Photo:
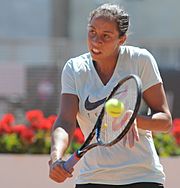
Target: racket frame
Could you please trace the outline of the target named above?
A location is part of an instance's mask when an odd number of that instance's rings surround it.
[[[110,99],[121,85],[125,82],[130,79],[134,79],[136,84],[137,94],[136,102],[135,107],[131,116],[131,117],[128,122],[124,130],[120,133],[118,137],[117,137],[112,141],[108,143],[103,143],[100,138],[101,130],[100,132],[101,126],[101,124],[97,124],[96,134],[96,138],[98,143],[98,145],[109,147],[115,144],[121,140],[127,133],[131,127],[138,113],[141,102],[142,93],[141,92],[142,88],[142,84],[140,78],[137,76],[133,74],[131,74],[129,75],[123,79],[119,81],[119,82],[113,89],[110,95],[109,95],[105,101],[105,103]],[[98,117],[101,118],[101,122],[105,112],[105,107],[104,105],[100,114],[103,113],[101,114],[103,115]]]
[[[100,138],[100,132],[102,120],[104,116],[105,112],[105,105],[103,107],[100,113],[93,129],[85,141],[79,149],[71,155],[71,156],[64,164],[64,169],[68,171],[73,168],[73,167],[80,159],[86,152],[93,148],[97,146],[104,146],[109,147],[115,144],[121,140],[127,133],[131,127],[138,113],[139,107],[140,107],[142,92],[141,94],[142,85],[141,81],[139,77],[133,74],[130,74],[118,82],[118,83],[113,89],[111,93],[106,99],[104,103],[104,104],[110,99],[121,85],[125,82],[130,79],[134,79],[137,87],[137,98],[134,111],[128,123],[125,128],[120,134],[119,136],[109,143],[103,143]],[[96,138],[97,142],[95,143],[90,143],[94,137],[96,134]]]

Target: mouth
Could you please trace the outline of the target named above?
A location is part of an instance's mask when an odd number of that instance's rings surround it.
[[[99,49],[93,48],[92,47],[91,52],[96,55],[102,54],[101,53],[101,51],[97,50]]]

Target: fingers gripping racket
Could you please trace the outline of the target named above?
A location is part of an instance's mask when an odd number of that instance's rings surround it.
[[[105,105],[103,107],[98,117],[94,127],[82,146],[64,163],[64,168],[66,171],[70,171],[74,166],[86,152],[93,148],[97,146],[104,146],[109,147],[115,144],[119,141],[124,137],[131,127],[137,115],[140,106],[141,98],[141,81],[139,77],[135,75],[131,74],[126,77],[120,81],[118,83],[113,89],[109,96],[107,97],[105,102],[104,104],[109,100],[113,98],[117,99],[124,104],[124,110],[120,116],[118,117],[114,117],[114,118],[107,113],[105,109]],[[96,134],[96,142],[90,142],[95,139],[93,139]]]

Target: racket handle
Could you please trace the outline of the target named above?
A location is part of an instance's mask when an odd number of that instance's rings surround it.
[[[75,151],[70,157],[69,159],[64,162],[63,166],[66,171],[70,171],[76,164],[80,159],[77,155],[77,154]]]

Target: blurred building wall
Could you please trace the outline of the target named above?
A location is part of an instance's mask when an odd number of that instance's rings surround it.
[[[3,66],[8,64],[15,68],[17,64],[24,66],[22,75],[26,75],[20,90],[25,90],[24,97],[31,101],[37,96],[32,93],[36,93],[35,86],[41,79],[34,74],[38,75],[35,69],[40,70],[39,75],[46,75],[51,81],[51,72],[55,68],[61,72],[63,66],[68,59],[78,55],[87,51],[86,43],[87,27],[89,12],[96,7],[105,2],[114,2],[120,4],[129,13],[131,22],[130,31],[127,44],[148,48],[155,57],[160,68],[165,81],[172,80],[173,74],[166,70],[171,69],[172,73],[175,69],[180,70],[180,27],[179,22],[180,12],[178,9],[180,5],[180,1],[176,0],[160,0],[156,1],[148,0],[93,0],[86,1],[78,0],[34,0],[28,1],[20,0],[16,1],[14,0],[8,1],[4,0],[0,0],[1,5],[0,8],[0,68],[3,72]],[[176,101],[180,91],[179,87],[176,88],[167,86],[166,89],[168,93],[170,104],[172,111],[175,116],[180,116]],[[11,88],[18,84],[19,75],[18,71],[14,68],[13,82],[8,81],[6,74],[1,80],[0,87],[3,88],[6,84]],[[55,91],[60,91],[60,76],[56,71],[53,78],[55,83]],[[59,101],[58,96],[54,94],[54,100],[51,104],[56,104],[51,112],[56,112]],[[34,76],[34,88],[29,91],[29,85],[30,81]],[[4,96],[2,91],[0,95],[1,101],[4,107],[5,102],[2,100],[9,95]],[[176,77],[176,82],[180,82],[179,71]],[[17,92],[11,89],[10,96]],[[31,108],[40,107],[35,105]]]
[[[5,0],[0,0],[0,5],[1,3],[0,10],[0,38],[15,38],[40,37],[44,37],[51,36],[51,23],[52,17],[51,6],[51,0],[33,0],[29,1],[19,0],[18,1],[14,0],[7,1]]]
[[[91,10],[96,7],[103,3],[108,2],[114,2],[118,4],[124,8],[128,12],[130,16],[130,26],[129,35],[127,43],[131,45],[135,45],[146,48],[151,51],[157,60],[159,65],[165,67],[173,67],[180,68],[180,26],[179,22],[180,14],[179,8],[180,4],[180,1],[176,0],[160,0],[156,1],[148,0],[93,0],[89,1],[75,0],[70,0],[69,31],[69,37],[74,41],[79,40],[85,42],[86,38],[87,18]],[[84,51],[86,50],[86,46],[84,44]]]
[[[51,9],[52,15],[52,36],[55,37],[68,37],[69,35],[68,30],[70,10],[69,5],[69,0],[53,0],[52,2],[51,0],[52,6],[52,11]]]

